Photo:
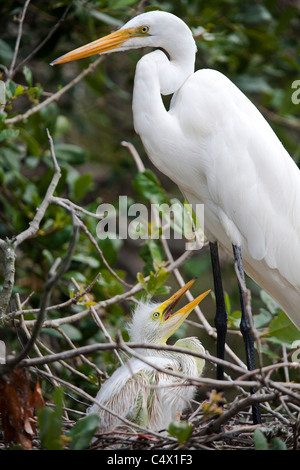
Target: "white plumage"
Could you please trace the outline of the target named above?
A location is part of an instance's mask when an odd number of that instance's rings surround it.
[[[95,398],[99,403],[112,410],[119,416],[155,431],[166,430],[171,422],[177,420],[183,410],[188,408],[196,392],[196,386],[187,386],[184,379],[176,378],[168,374],[168,371],[183,373],[183,369],[179,358],[163,357],[152,354],[144,357],[145,361],[152,363],[154,368],[140,360],[133,358],[122,367],[118,368],[110,378],[103,385]],[[100,418],[99,430],[105,433],[124,423],[116,417],[118,416],[102,410],[95,404],[88,409],[88,414],[95,413],[99,414]],[[196,360],[191,356],[186,356],[189,364],[183,363],[188,367],[188,377],[199,377],[202,371],[197,368]],[[197,338],[185,338],[195,342],[196,352],[205,352]],[[167,373],[158,372],[155,367],[166,369]],[[175,343],[179,347],[185,347],[180,340]]]
[[[210,241],[217,241],[231,254],[232,244],[241,248],[246,272],[264,289],[271,295],[289,316],[300,330],[300,171],[262,115],[241,91],[227,78],[217,71],[204,69],[194,73],[196,46],[191,31],[183,21],[171,14],[159,11],[152,11],[133,18],[118,31],[104,38],[70,52],[52,63],[61,63],[98,53],[105,53],[149,46],[164,49],[154,51],[144,56],[137,64],[133,97],[133,111],[135,128],[142,140],[147,153],[155,165],[178,185],[190,204],[204,204],[205,216],[205,232]],[[173,94],[170,109],[166,111],[161,94]]]
[[[95,413],[99,414],[100,420],[99,431],[107,432],[124,423],[118,417],[125,418],[130,421],[156,431],[167,429],[170,423],[180,417],[181,412],[190,405],[190,401],[196,393],[196,386],[188,385],[187,378],[196,378],[201,375],[204,365],[204,360],[195,356],[176,352],[159,350],[159,345],[165,345],[168,338],[174,333],[195,307],[210,291],[204,293],[175,313],[172,313],[173,308],[195,280],[188,283],[169,299],[162,304],[158,304],[141,302],[135,310],[129,330],[131,342],[157,345],[158,349],[142,349],[138,350],[144,360],[133,358],[117,369],[113,374],[101,387],[96,397],[98,404],[93,404],[88,410],[88,414]],[[174,345],[194,352],[204,354],[204,349],[198,339],[192,337],[178,340]],[[170,372],[180,373],[182,377],[172,376]],[[107,409],[112,410],[113,414],[108,412]]]

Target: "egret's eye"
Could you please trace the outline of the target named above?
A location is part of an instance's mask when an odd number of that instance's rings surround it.
[[[145,34],[149,32],[150,27],[146,25],[142,25],[140,29],[141,33]]]
[[[158,312],[154,312],[152,316],[153,319],[158,319],[160,317],[160,313]]]

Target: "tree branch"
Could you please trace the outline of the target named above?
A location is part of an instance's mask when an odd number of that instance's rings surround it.
[[[79,227],[74,217],[73,220],[73,236],[69,246],[67,255],[57,273],[56,270],[61,261],[60,259],[57,259],[49,272],[48,279],[45,285],[40,304],[39,314],[31,336],[29,340],[23,349],[18,355],[7,361],[7,363],[0,366],[0,374],[6,373],[16,367],[29,353],[33,347],[41,330],[44,320],[46,308],[53,289],[55,285],[58,281],[68,269],[77,243],[79,231]]]
[[[43,108],[52,102],[59,99],[62,95],[75,85],[96,68],[103,59],[103,56],[100,56],[92,63],[70,82],[51,96],[44,101],[40,103],[34,107],[30,109],[23,114],[19,114],[16,116],[5,120],[5,125],[14,124],[18,122],[23,121]]]
[[[19,21],[18,19],[19,23],[18,33],[16,41],[15,46],[13,57],[10,68],[8,74],[8,79],[11,79],[15,71],[15,65],[17,58],[18,55],[21,38],[22,37],[23,25],[27,9],[31,0],[26,0]]]
[[[5,316],[12,292],[15,276],[15,264],[16,254],[15,254],[17,247],[27,239],[36,234],[39,228],[41,222],[49,205],[50,200],[56,188],[61,175],[60,169],[58,165],[54,151],[53,141],[48,130],[47,131],[50,146],[50,150],[54,168],[54,174],[45,196],[33,219],[29,224],[28,228],[13,238],[5,240],[0,239],[0,247],[4,253],[5,269],[5,280],[0,297],[0,324],[5,321]]]

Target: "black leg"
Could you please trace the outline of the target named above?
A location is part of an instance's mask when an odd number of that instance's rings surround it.
[[[212,265],[214,284],[214,288],[216,299],[216,308],[215,325],[217,333],[217,357],[224,360],[225,347],[227,328],[227,315],[224,297],[219,259],[218,250],[218,246],[217,242],[210,242],[210,252]],[[224,370],[223,366],[217,365],[217,380],[224,380]]]
[[[243,264],[242,259],[241,248],[233,244],[233,252],[236,265],[239,273],[240,279],[238,279],[240,298],[242,316],[241,318],[240,329],[243,336],[245,346],[247,366],[249,370],[255,370],[255,360],[254,339],[251,331],[251,327],[248,318],[244,299],[243,292],[240,281],[245,284],[245,278]],[[259,407],[258,405],[253,405],[252,410],[253,416],[253,420],[254,424],[261,423],[261,417]],[[255,393],[255,389],[251,389],[251,393]]]

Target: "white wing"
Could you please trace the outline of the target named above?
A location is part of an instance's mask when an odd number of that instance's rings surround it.
[[[154,367],[134,358],[116,370],[110,378],[103,384],[95,398],[100,406],[94,404],[88,409],[87,414],[96,413],[100,415],[100,423],[99,428],[101,432],[107,432],[122,424],[122,420],[117,417],[121,417],[156,431],[167,428],[170,422],[176,419],[183,409],[186,408],[195,392],[195,387],[183,386],[184,380],[168,374],[167,371],[181,372],[182,368],[179,361],[174,358],[155,356],[146,356],[145,360],[154,365]],[[190,356],[184,355],[190,362],[194,361],[194,369],[190,367],[190,371],[194,372],[194,377],[197,373],[197,366],[195,360]],[[164,369],[166,373],[156,371],[155,366]],[[113,412],[113,414],[103,409],[101,405]]]
[[[103,410],[102,408],[94,404],[88,409],[88,414],[97,413],[100,415],[100,431],[106,432],[123,423],[118,416],[148,427],[153,428],[153,419],[148,416],[149,401],[153,395],[153,391],[150,386],[160,381],[159,373],[154,368],[140,360],[133,358],[116,370],[113,374],[101,387],[96,397],[97,402],[101,405],[113,411],[113,414]],[[160,368],[169,369],[174,368],[174,361],[167,358],[149,356],[144,359]],[[160,376],[170,377],[165,374],[160,374]],[[156,424],[160,425],[159,420]]]
[[[191,76],[177,93],[169,113],[169,122],[165,125],[160,122],[156,137],[160,145],[160,149],[148,143],[148,150],[153,161],[176,182],[191,204],[205,203],[205,232],[210,240],[217,240],[232,254],[232,242],[241,246],[246,272],[278,302],[300,329],[299,307],[300,298],[300,171],[262,115],[240,90],[222,74],[213,70],[200,70]],[[164,153],[164,161],[159,160]]]

